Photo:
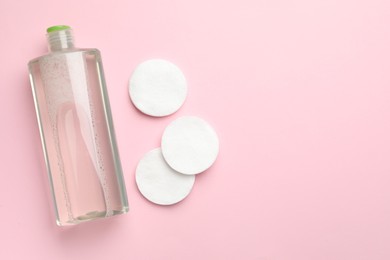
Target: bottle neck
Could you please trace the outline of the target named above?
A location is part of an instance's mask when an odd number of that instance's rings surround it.
[[[73,34],[71,29],[66,29],[68,30],[63,30],[55,31],[47,33],[47,38],[49,51],[52,52],[64,50],[69,49],[73,49],[74,45]]]

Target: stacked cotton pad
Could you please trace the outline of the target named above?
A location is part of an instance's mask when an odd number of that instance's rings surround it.
[[[167,126],[162,137],[161,147],[148,152],[140,161],[136,170],[136,182],[141,194],[151,202],[162,205],[172,205],[182,200],[191,192],[195,179],[195,175],[205,171],[213,164],[217,157],[219,150],[219,142],[217,134],[207,122],[200,118],[192,116],[185,116],[177,119]],[[129,94],[134,105],[142,112],[148,115],[157,117],[170,115],[177,111],[183,104],[187,94],[187,85],[183,73],[173,64],[164,60],[150,60],[140,64],[133,73],[129,83]]]

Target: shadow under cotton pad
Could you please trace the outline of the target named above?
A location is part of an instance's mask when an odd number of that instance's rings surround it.
[[[131,100],[137,109],[148,115],[158,117],[166,116],[174,113],[181,107],[185,100],[187,95],[187,84],[184,76],[180,69],[171,62],[159,59],[152,59],[139,64],[133,73],[129,83],[129,92]]]
[[[143,196],[151,202],[161,205],[169,205],[174,204],[184,199],[190,192],[193,186],[195,180],[195,176],[181,174],[172,169],[165,161],[162,155],[160,148],[156,148],[145,155],[140,161],[136,170],[136,181],[138,188]]]

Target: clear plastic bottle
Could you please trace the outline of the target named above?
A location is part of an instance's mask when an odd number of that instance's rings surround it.
[[[61,226],[75,224],[86,221],[126,213],[128,209],[128,203],[115,136],[100,54],[97,49],[79,49],[74,47],[72,31],[69,26],[54,26],[47,29],[47,38],[49,46],[49,53],[30,61],[28,66],[46,165],[49,177],[56,212],[57,224]]]

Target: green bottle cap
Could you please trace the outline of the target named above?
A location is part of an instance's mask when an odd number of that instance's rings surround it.
[[[47,29],[47,33],[51,33],[52,32],[64,30],[71,29],[71,27],[66,25],[55,25],[57,26],[52,26],[48,28]]]

